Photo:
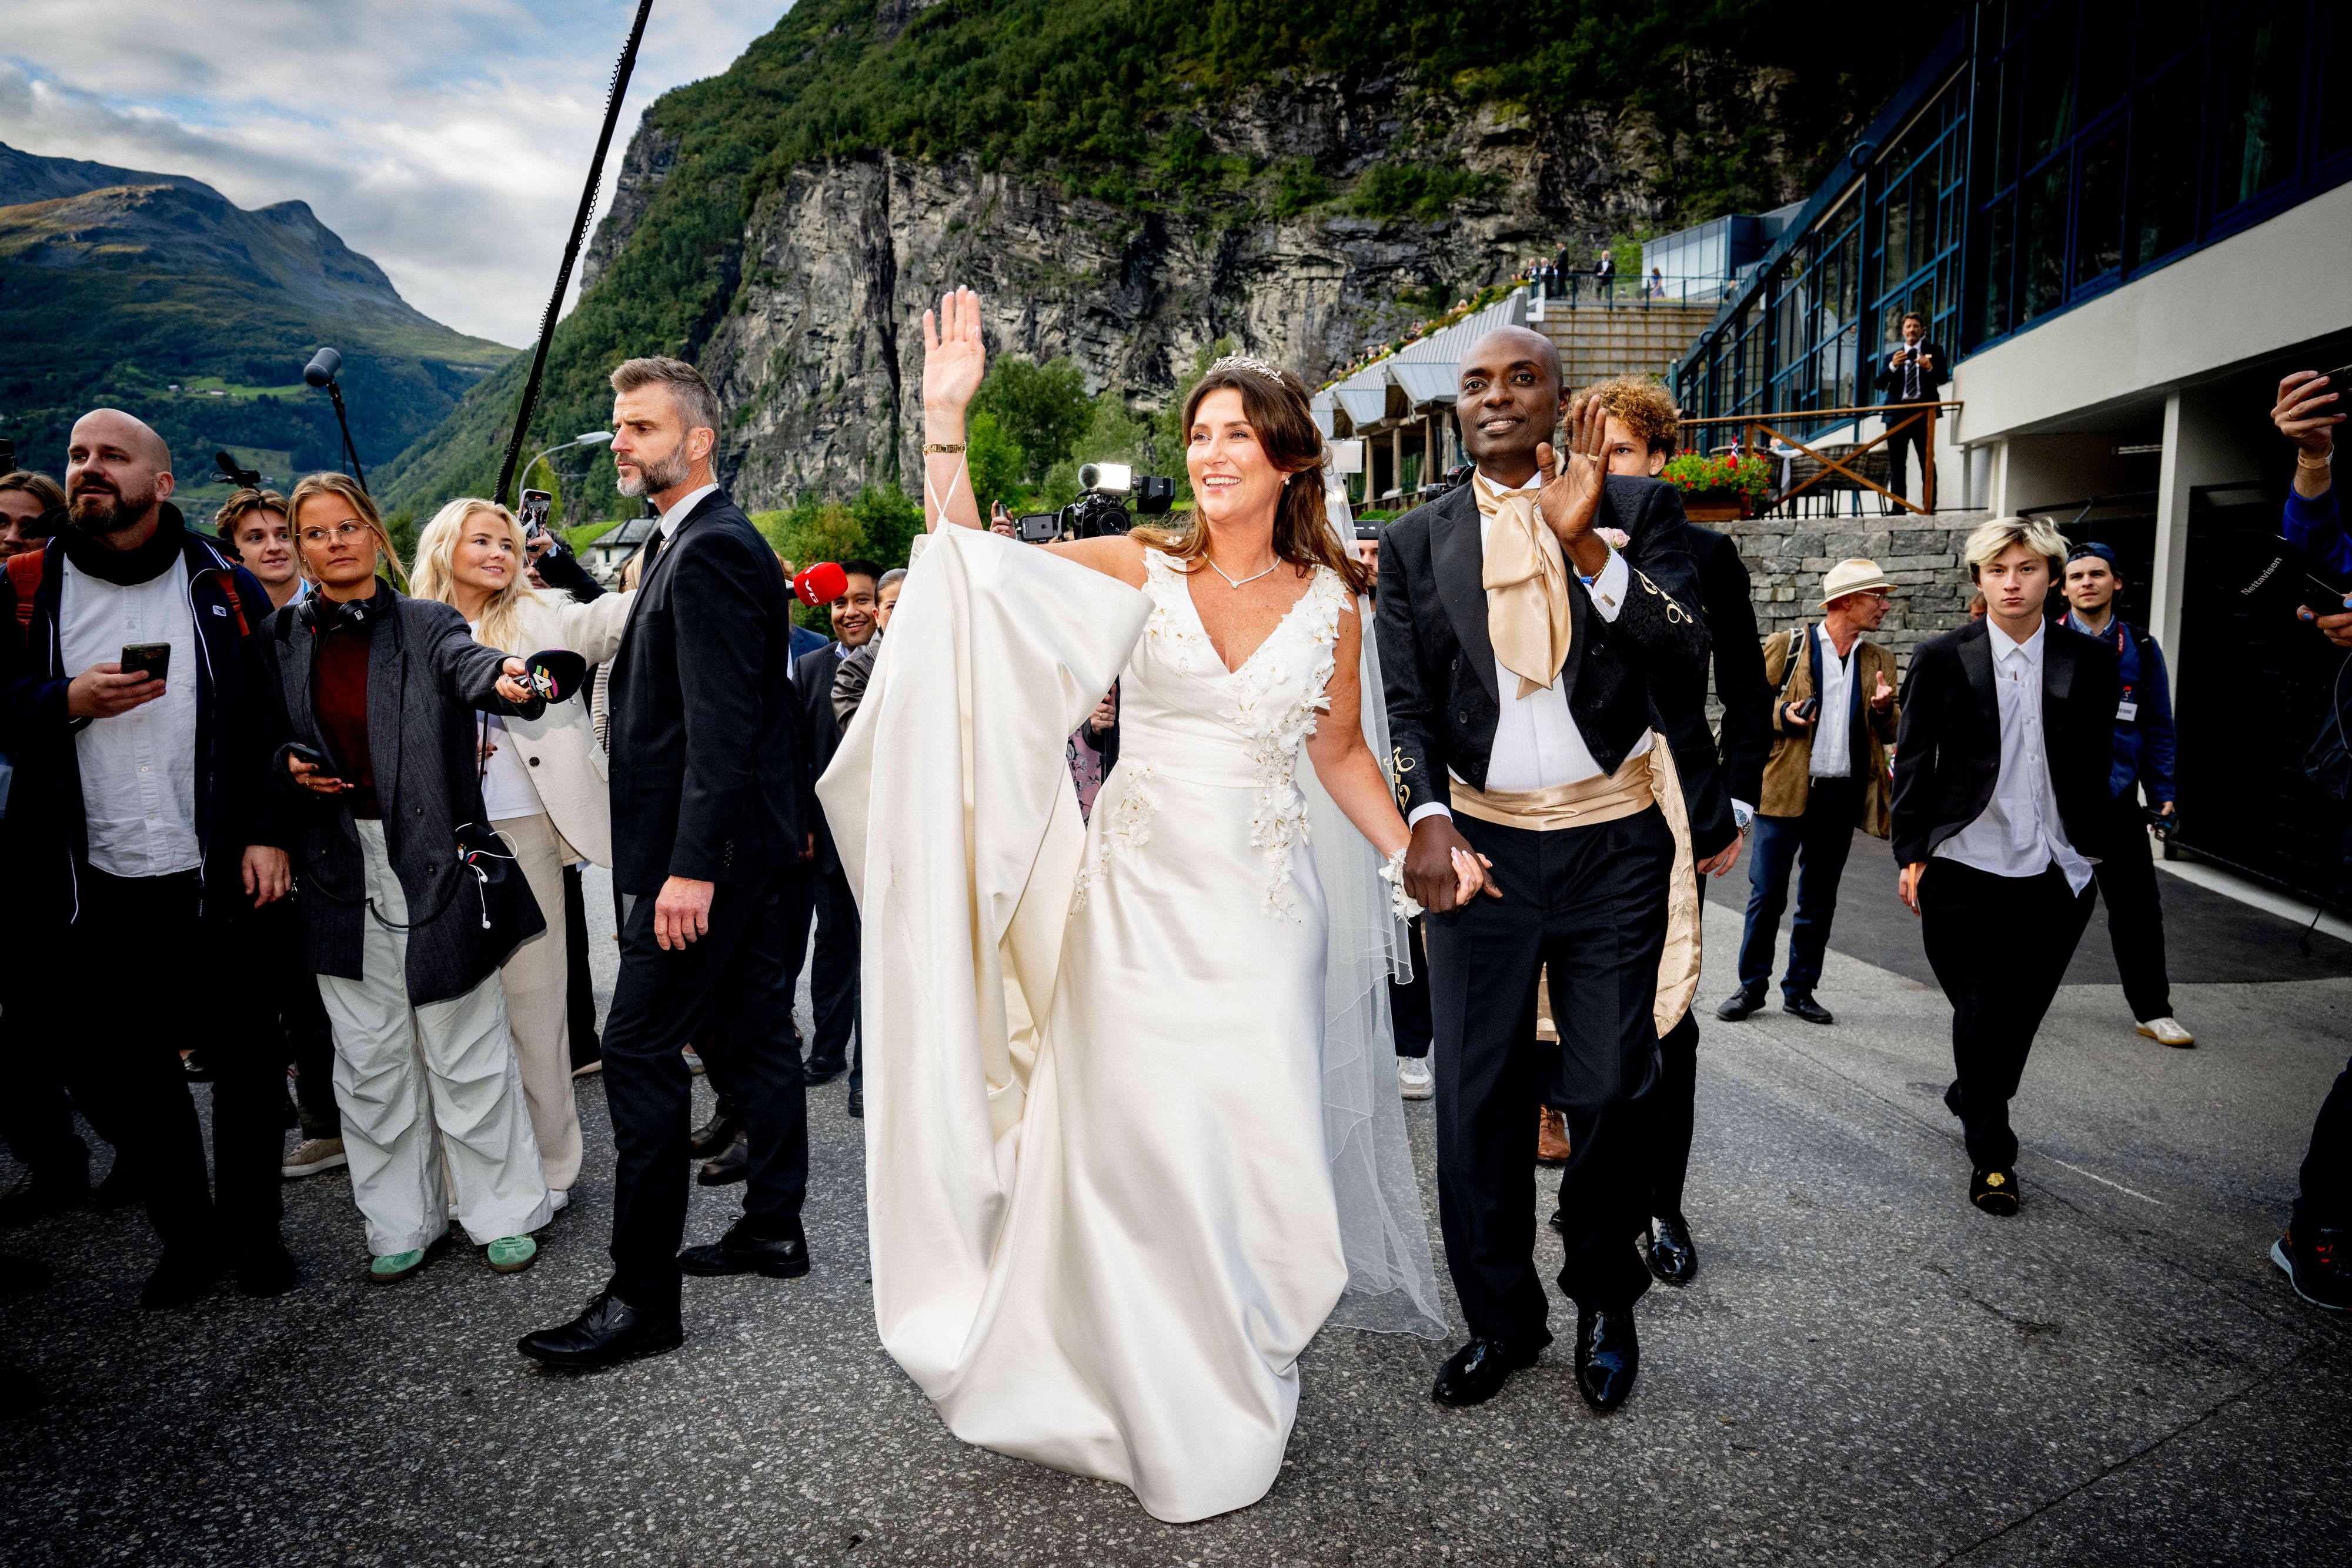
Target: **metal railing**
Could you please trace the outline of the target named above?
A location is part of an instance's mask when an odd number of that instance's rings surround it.
[[[1538,268],[1529,280],[1537,307],[1555,306],[1566,308],[1648,308],[1654,306],[1717,306],[1738,281],[1732,277],[1647,277],[1628,273],[1596,274],[1589,270],[1562,272],[1549,267]]]

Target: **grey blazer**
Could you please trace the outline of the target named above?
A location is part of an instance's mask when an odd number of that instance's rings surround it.
[[[476,643],[457,610],[441,602],[408,598],[380,583],[380,600],[394,612],[373,622],[371,633],[367,707],[371,759],[388,844],[408,907],[405,981],[412,1007],[465,995],[494,972],[514,945],[545,929],[545,917],[523,887],[521,930],[508,935],[486,930],[471,876],[457,864],[455,828],[481,819],[477,712],[516,713],[494,688],[505,653]],[[316,974],[360,979],[366,905],[359,835],[348,803],[298,789],[286,771],[285,742],[329,749],[314,714],[313,685],[317,638],[306,599],[276,612],[259,633],[279,743],[271,771],[299,800],[286,815],[310,967]]]

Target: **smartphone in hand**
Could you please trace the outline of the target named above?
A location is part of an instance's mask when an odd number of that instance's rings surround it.
[[[144,674],[159,681],[166,679],[170,660],[171,647],[168,643],[142,643],[126,644],[122,647],[120,662],[121,672],[127,674]]]

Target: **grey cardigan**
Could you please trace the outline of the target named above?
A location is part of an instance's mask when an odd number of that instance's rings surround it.
[[[505,653],[476,643],[459,612],[446,604],[403,596],[384,585],[379,594],[394,611],[371,625],[367,705],[371,760],[389,849],[408,907],[405,981],[412,1007],[464,996],[493,973],[515,944],[545,929],[545,917],[523,888],[521,930],[510,934],[484,930],[480,903],[456,858],[456,827],[482,819],[476,712],[516,713],[494,690]],[[347,802],[318,797],[291,784],[281,743],[271,771],[299,800],[286,815],[310,967],[315,974],[361,979],[363,925],[372,917],[361,894],[364,882],[359,834]],[[279,739],[328,749],[314,711],[313,683],[317,639],[306,599],[276,612],[259,633]]]

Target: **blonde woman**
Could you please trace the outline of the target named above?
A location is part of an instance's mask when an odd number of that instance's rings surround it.
[[[451,1210],[499,1273],[529,1268],[553,1208],[524,1100],[496,969],[505,956],[548,924],[531,900],[494,904],[456,854],[458,827],[482,821],[476,758],[476,711],[515,715],[534,707],[521,661],[480,647],[449,606],[402,594],[379,570],[406,580],[373,502],[350,476],[329,473],[304,478],[288,497],[302,571],[317,591],[274,612],[257,635],[281,744],[271,767],[303,792],[290,821],[306,953],[334,1029],[336,1092],[354,1196],[367,1224],[373,1281],[388,1284],[415,1271],[447,1231]]]
[[[524,1091],[550,1186],[561,1207],[582,1166],[582,1134],[574,1101],[568,1040],[566,934],[562,919],[562,867],[583,859],[609,867],[612,856],[605,755],[584,700],[551,703],[540,718],[490,716],[482,774],[483,806],[491,825],[512,848],[548,925],[509,955],[499,969]],[[567,649],[601,666],[616,653],[634,595],[615,592],[582,603],[559,590],[528,587],[526,542],[519,521],[505,507],[480,498],[460,498],[442,507],[418,538],[415,593],[455,607],[478,643],[513,654]]]

